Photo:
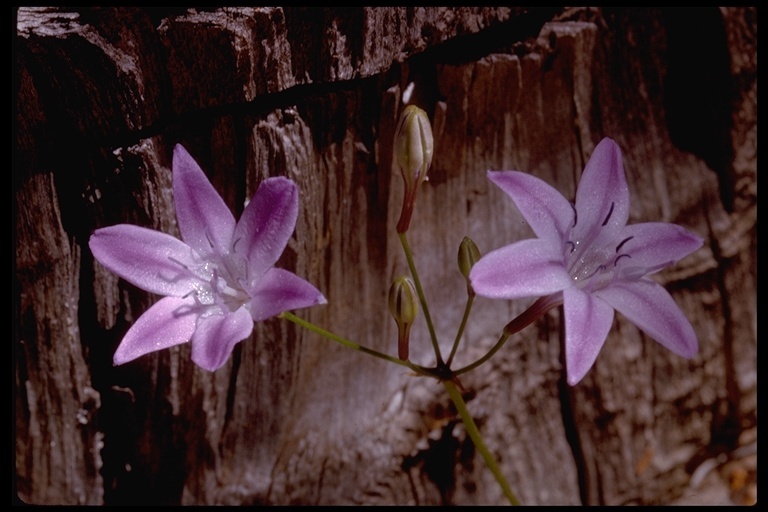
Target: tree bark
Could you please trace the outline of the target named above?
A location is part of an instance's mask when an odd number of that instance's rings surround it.
[[[397,331],[386,307],[389,284],[408,269],[395,230],[403,194],[402,180],[391,159],[395,123],[405,103],[417,104],[429,113],[435,134],[435,156],[408,234],[443,352],[448,352],[463,312],[466,285],[456,266],[456,250],[466,234],[485,252],[533,235],[509,199],[486,179],[486,169],[519,169],[545,179],[571,199],[587,159],[601,137],[610,136],[621,146],[631,197],[630,222],[678,222],[705,239],[704,247],[658,276],[694,325],[701,349],[691,361],[676,357],[619,315],[595,365],[577,387],[565,384],[562,314],[555,310],[511,339],[487,364],[461,378],[470,411],[511,486],[524,504],[684,504],[706,494],[708,502],[753,502],[756,495],[756,66],[756,9],[420,8],[26,8],[17,11],[15,116],[17,122],[13,179],[15,240],[14,313],[15,485],[20,501],[40,504],[505,504],[504,495],[474,448],[442,386],[275,318],[260,323],[214,374],[195,367],[184,344],[115,368],[111,358],[124,333],[157,298],[118,279],[94,260],[86,242],[95,228],[127,222],[178,235],[171,186],[170,154],[175,143],[184,144],[238,217],[263,178],[280,175],[293,179],[300,188],[300,213],[295,233],[279,263],[318,286],[329,304],[296,312],[299,316],[373,349],[395,355]],[[472,362],[493,346],[505,324],[529,304],[477,299],[457,356],[457,367]],[[411,360],[426,366],[434,363],[426,327],[420,319],[412,329]]]

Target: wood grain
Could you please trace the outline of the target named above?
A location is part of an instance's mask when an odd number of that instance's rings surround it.
[[[473,447],[440,384],[344,348],[277,318],[259,324],[220,371],[208,374],[191,364],[188,346],[175,347],[114,368],[111,357],[126,330],[156,299],[115,277],[94,261],[86,243],[93,229],[126,221],[178,235],[170,188],[172,145],[182,143],[198,161],[237,216],[262,179],[281,174],[298,182],[301,204],[296,231],[279,263],[319,286],[329,303],[296,314],[373,349],[395,354],[397,333],[386,306],[390,281],[408,270],[395,233],[403,183],[390,158],[394,125],[406,98],[427,110],[434,124],[436,154],[408,234],[443,351],[449,350],[462,314],[465,285],[455,263],[461,238],[472,236],[482,253],[532,235],[512,203],[484,177],[487,169],[515,169],[533,173],[573,198],[583,166],[600,138],[610,135],[621,146],[631,195],[630,222],[660,221],[680,223],[706,239],[704,248],[658,276],[695,326],[701,350],[691,362],[673,356],[619,315],[596,364],[578,386],[564,383],[561,313],[554,311],[512,339],[488,364],[462,378],[470,411],[514,490],[525,504],[664,504],[697,494],[690,480],[700,464],[754,442],[757,403],[756,218],[756,10],[752,8],[649,9],[401,8],[24,8],[17,10],[14,193],[14,316],[15,483],[19,500],[36,504],[504,504],[504,496]],[[528,304],[477,299],[456,363],[468,364],[494,344],[503,325]],[[420,319],[412,330],[411,359],[432,364],[426,327]]]

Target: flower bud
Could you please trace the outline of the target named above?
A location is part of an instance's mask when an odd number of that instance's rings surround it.
[[[463,276],[468,279],[471,268],[473,267],[475,263],[481,256],[478,248],[474,242],[468,237],[464,237],[459,247],[458,256],[458,263],[459,269]]]
[[[475,243],[468,237],[464,237],[459,247],[458,254],[458,266],[460,271],[467,281],[468,293],[474,295],[469,279],[470,272],[476,261],[480,259],[481,255]]]
[[[426,179],[432,159],[434,143],[430,121],[425,111],[413,105],[408,105],[401,114],[394,140],[394,157],[400,168],[404,180],[405,190],[403,207],[397,227],[399,234],[407,231],[412,213],[418,188]]]
[[[393,282],[389,292],[389,309],[398,326],[398,357],[403,360],[407,360],[409,355],[409,334],[411,325],[413,324],[418,314],[418,300],[414,285],[410,278],[403,276],[398,278]]]

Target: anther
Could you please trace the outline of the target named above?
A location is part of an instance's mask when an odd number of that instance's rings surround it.
[[[572,203],[568,203],[571,205],[573,212],[574,216],[573,227],[575,227],[577,223],[577,211],[574,204]]]
[[[606,269],[605,265],[602,264],[597,267],[594,272],[584,279],[586,280],[590,280],[596,275],[605,271]]]
[[[185,299],[191,295],[193,295],[194,300],[196,305],[199,306],[203,306],[202,302],[200,301],[199,296],[197,290],[192,290],[185,295],[181,298]]]
[[[626,257],[631,259],[631,255],[627,254],[621,254],[617,256],[614,261],[614,266],[615,268],[618,262],[621,257]]]
[[[616,253],[618,253],[622,246],[627,242],[633,238],[635,237],[631,236],[629,237],[628,237],[621,242],[620,242],[616,248]]]
[[[172,256],[168,256],[168,259],[173,262],[177,264],[187,270],[189,270],[189,267],[184,264],[173,257]]]
[[[613,212],[615,204],[616,203],[612,202],[611,205],[610,209],[605,219],[602,224],[602,226],[605,226],[608,222]]]

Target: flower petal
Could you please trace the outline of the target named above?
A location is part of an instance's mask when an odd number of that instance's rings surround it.
[[[621,232],[617,239],[627,241],[621,244],[620,253],[629,255],[629,258],[620,258],[617,262],[621,264],[624,274],[628,269],[630,274],[641,275],[655,272],[673,264],[700,248],[703,244],[703,239],[678,225],[660,222],[627,225]],[[634,273],[630,270],[634,268],[640,269]]]
[[[192,290],[196,278],[186,269],[195,264],[194,253],[190,247],[183,242],[167,234],[134,225],[120,224],[96,230],[89,239],[89,246],[95,258],[110,271],[138,287],[152,293],[182,297]]]
[[[604,343],[612,325],[614,313],[612,307],[597,297],[591,295],[576,287],[572,287],[563,291],[564,305],[564,312],[566,335],[565,342],[567,377],[568,383],[573,386],[579,382],[593,365]]]
[[[229,208],[214,188],[202,170],[189,153],[182,146],[177,144],[174,149],[173,160],[173,190],[178,224],[182,239],[202,256],[209,255],[214,247],[221,255],[230,251],[235,224],[235,220]]]
[[[641,279],[633,282],[617,282],[606,288],[595,293],[627,318],[648,335],[673,352],[686,358],[690,358],[695,355],[698,349],[697,337],[690,323],[665,288],[649,279]]]
[[[556,244],[561,244],[565,242],[567,232],[574,222],[574,210],[572,205],[562,194],[549,184],[534,176],[516,171],[488,171],[488,178],[510,196],[519,210],[538,237]]]
[[[475,292],[483,297],[510,299],[547,295],[570,287],[573,283],[563,264],[562,250],[551,243],[540,239],[526,239],[495,250],[480,258],[470,270],[470,282]]]
[[[267,271],[250,292],[252,298],[250,302],[250,311],[253,321],[261,321],[287,311],[326,303],[325,297],[311,284],[300,277],[286,270],[278,268],[272,268]]]
[[[192,338],[192,361],[205,370],[214,371],[224,365],[236,344],[249,336],[253,329],[253,321],[247,310],[242,307],[232,313],[208,316],[199,320],[197,328]]]
[[[138,318],[125,335],[114,355],[113,359],[114,365],[121,365],[148,353],[168,348],[189,341],[193,334],[198,316],[194,311],[194,298],[165,297],[157,302]]]
[[[574,240],[594,240],[597,233],[602,241],[611,239],[627,223],[629,212],[629,193],[622,162],[621,152],[618,146],[612,139],[604,138],[596,147],[585,168],[578,186],[575,205],[578,217],[572,236]]]
[[[259,186],[254,196],[245,209],[235,229],[235,250],[248,260],[250,279],[256,279],[276,263],[286,246],[294,230],[298,214],[298,190],[293,181],[283,177],[274,177],[263,181]]]

